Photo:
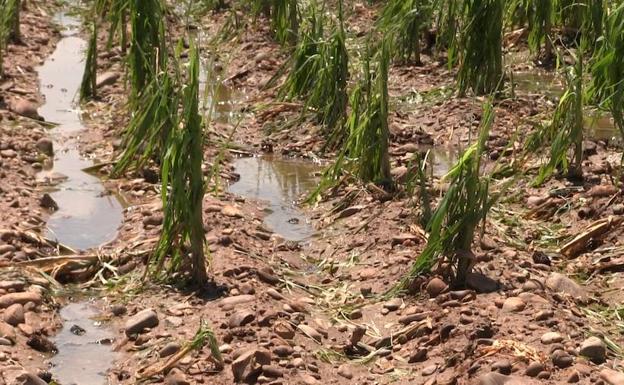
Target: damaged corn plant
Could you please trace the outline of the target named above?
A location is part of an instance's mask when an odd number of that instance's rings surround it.
[[[477,141],[465,150],[455,165],[443,179],[450,183],[447,191],[433,213],[426,227],[428,235],[427,244],[414,263],[409,272],[391,292],[395,293],[408,289],[413,280],[420,275],[428,272],[436,265],[439,272],[453,282],[455,286],[459,287],[463,286],[475,260],[472,250],[472,245],[478,225],[486,220],[488,211],[495,202],[497,196],[492,196],[489,190],[490,182],[490,176],[481,176],[481,160],[486,148],[486,143],[494,118],[493,106],[489,102],[484,108]]]

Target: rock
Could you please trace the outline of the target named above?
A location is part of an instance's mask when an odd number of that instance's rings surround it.
[[[40,352],[46,353],[53,352],[57,350],[55,344],[46,337],[42,335],[32,334],[27,341],[27,345],[31,347],[31,348]]]
[[[12,106],[12,111],[19,115],[27,117],[33,119],[38,120],[42,119],[38,113],[37,108],[35,104],[29,101],[22,99],[17,100]]]
[[[49,156],[52,156],[54,152],[53,147],[53,141],[47,138],[40,138],[36,143],[36,148],[42,153]]]
[[[272,353],[279,357],[288,357],[293,354],[294,350],[293,348],[288,345],[280,345],[273,348]]]
[[[480,240],[480,246],[482,250],[493,250],[497,248],[498,246],[496,242],[490,237],[486,235],[487,236],[483,236]]]
[[[541,310],[543,311],[539,311],[535,316],[535,320],[538,321],[543,321],[548,319],[552,317],[554,314],[552,310]]]
[[[533,363],[529,364],[525,371],[525,375],[529,376],[530,377],[535,377],[541,372],[545,370],[545,365],[540,362],[531,362]]]
[[[383,304],[383,308],[387,309],[389,311],[394,311],[398,310],[401,306],[403,302],[400,298],[394,298],[389,301]]]
[[[230,205],[225,205],[221,210],[221,214],[222,214],[229,217],[236,218],[242,218],[243,214],[241,210],[235,207]]]
[[[274,378],[283,377],[284,374],[282,369],[278,366],[270,365],[262,365],[261,369],[263,374],[268,377]]]
[[[504,302],[502,307],[502,311],[507,312],[518,312],[523,310],[526,306],[526,304],[521,298],[517,297],[508,297]]]
[[[16,341],[16,334],[14,328],[9,324],[3,321],[0,321],[0,338],[3,338],[9,340],[13,345]]]
[[[21,323],[25,322],[24,314],[24,310],[22,304],[17,303],[8,307],[3,314],[3,318],[5,322],[13,326],[16,326]]]
[[[169,372],[165,378],[165,382],[164,380],[165,385],[190,385],[190,382],[186,380],[186,376],[184,374],[181,370],[177,368],[172,368]]]
[[[354,328],[354,329],[350,337],[349,341],[351,345],[355,345],[362,340],[366,333],[366,328],[362,326],[358,325]]]
[[[624,373],[614,370],[606,368],[600,372],[600,378],[610,385],[624,385]]]
[[[564,275],[559,273],[553,272],[548,277],[545,284],[547,288],[557,293],[562,293],[570,296],[574,298],[582,301],[586,301],[588,299],[588,295],[585,289],[584,289],[577,283],[571,279]]]
[[[22,304],[23,305],[29,302],[33,302],[37,305],[41,304],[42,298],[40,294],[36,292],[27,291],[27,292],[12,293],[6,294],[0,297],[0,309],[8,307],[16,303]]]
[[[229,320],[229,327],[231,328],[243,326],[249,324],[255,320],[255,313],[249,310],[244,309],[236,312],[232,314]]]
[[[605,361],[606,355],[606,346],[603,341],[599,337],[591,336],[584,341],[581,345],[579,352],[580,355],[586,357],[595,363],[599,364]]]
[[[125,335],[130,336],[141,332],[147,328],[153,328],[159,324],[159,319],[157,314],[152,308],[148,308],[141,311],[128,319],[125,324]]]
[[[127,310],[126,306],[118,304],[111,306],[111,313],[115,316],[120,316],[126,314]]]
[[[96,81],[96,88],[100,88],[107,85],[111,85],[115,83],[120,77],[120,75],[118,72],[108,71],[97,76]]]
[[[578,371],[574,371],[567,377],[566,382],[569,383],[576,383],[580,381],[580,375]]]
[[[145,217],[142,221],[145,226],[160,226],[163,222],[164,218],[162,214],[156,213],[158,214],[153,214]]]
[[[430,297],[435,297],[442,293],[443,292],[448,288],[448,286],[444,281],[437,277],[433,277],[429,282],[426,287],[426,290]]]
[[[53,211],[58,211],[59,207],[57,203],[48,193],[44,193],[41,198],[40,201],[40,206],[44,208],[46,208]]]
[[[502,374],[495,372],[491,372],[484,375],[480,376],[477,380],[476,384],[481,385],[534,385],[540,384],[542,383],[534,380],[528,380],[524,378],[514,376],[510,376]]]
[[[408,363],[414,363],[426,361],[428,352],[426,348],[420,348],[411,353],[408,360]]]
[[[301,382],[306,385],[319,385],[320,383],[317,379],[310,375],[306,373],[302,373],[304,374],[301,374]]]
[[[431,375],[437,371],[438,366],[434,364],[432,365],[430,365],[422,369],[421,374],[423,376],[427,376]]]
[[[556,332],[547,332],[542,335],[540,339],[542,344],[547,344],[545,345],[563,342],[564,338],[560,333]]]
[[[179,343],[175,342],[170,342],[164,346],[159,352],[159,356],[162,358],[167,357],[176,353],[180,350],[181,347]]]
[[[274,326],[273,330],[275,334],[282,338],[286,340],[290,340],[294,338],[295,334],[295,330],[294,329],[291,325],[290,323],[283,321],[277,321],[274,325]]]
[[[255,365],[270,365],[271,353],[263,349],[251,349],[244,351],[232,362],[231,367],[235,382],[246,381],[249,376],[253,371]]]
[[[479,273],[472,272],[467,274],[466,281],[466,285],[470,288],[474,290],[478,293],[489,293],[498,290],[499,286],[498,282],[484,275]]]
[[[616,186],[612,185],[596,185],[589,190],[587,194],[591,197],[596,197],[594,198],[602,197],[606,197],[611,196],[617,193],[619,190]]]
[[[562,369],[566,368],[572,365],[574,361],[574,358],[563,350],[556,350],[556,351],[552,353],[551,358],[552,361],[555,366]]]
[[[322,336],[317,330],[313,328],[308,325],[302,324],[301,324],[296,327],[302,332],[302,333],[318,342],[322,342]]]
[[[219,302],[219,306],[226,310],[231,310],[240,305],[255,301],[256,297],[253,295],[239,295],[237,296],[233,296],[225,298]]]
[[[15,380],[14,384],[17,385],[47,385],[47,384],[44,380],[33,374],[28,372],[23,372],[16,377]]]
[[[262,281],[269,284],[274,285],[278,284],[280,281],[280,279],[274,272],[270,267],[267,266],[262,268],[257,271],[258,278]]]
[[[337,371],[338,375],[350,380],[354,377],[354,375],[349,364],[343,364],[341,365],[340,365]]]
[[[492,369],[500,373],[508,375],[511,374],[512,369],[512,365],[510,361],[506,360],[499,360],[501,361],[494,362],[492,365]]]

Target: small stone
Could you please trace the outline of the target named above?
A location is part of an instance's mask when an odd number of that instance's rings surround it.
[[[29,302],[33,302],[37,305],[41,304],[42,298],[40,294],[36,292],[32,292],[28,291],[29,292],[10,293],[4,295],[0,297],[0,309],[8,307],[16,303],[22,304],[23,305]]]
[[[593,362],[599,364],[605,361],[606,355],[606,346],[603,341],[599,337],[591,336],[584,341],[581,345],[579,352],[580,355],[586,357]]]
[[[437,365],[433,364],[435,365],[430,365],[426,367],[421,371],[421,375],[423,376],[427,376],[431,375],[436,372],[437,368]]]
[[[552,317],[554,314],[552,310],[541,310],[536,314],[535,319],[537,321],[543,321],[548,319]]]
[[[126,306],[117,304],[118,305],[115,305],[111,306],[111,313],[115,316],[120,316],[126,314],[127,310]]]
[[[221,209],[221,213],[226,216],[236,218],[242,218],[243,214],[241,210],[235,207],[230,205],[226,205]]]
[[[13,326],[17,326],[17,325],[25,322],[24,314],[24,310],[22,304],[17,303],[8,307],[5,311],[3,315],[4,321],[9,324]]]
[[[568,367],[572,365],[574,361],[574,358],[563,350],[556,350],[551,356],[551,357],[553,364],[559,368],[563,369]]]
[[[443,292],[448,288],[448,285],[442,280],[440,278],[434,277],[434,278],[430,280],[426,287],[426,290],[430,297],[435,297],[437,296]]]
[[[279,345],[272,349],[273,354],[274,354],[279,357],[288,357],[293,354],[294,350],[293,348],[288,345]]]
[[[600,372],[600,378],[610,385],[624,385],[624,373],[614,370],[606,368]]]
[[[541,372],[545,370],[545,366],[542,363],[538,362],[531,362],[533,363],[529,364],[525,371],[525,375],[526,375],[530,377],[535,377]]]
[[[346,364],[341,364],[343,365],[340,365],[337,371],[337,374],[345,378],[350,380],[351,379],[355,376],[354,375],[351,369],[350,365]]]
[[[523,310],[526,306],[526,304],[521,298],[517,297],[508,297],[504,302],[502,307],[502,311],[507,312],[519,312]]]
[[[322,336],[317,330],[313,328],[308,325],[302,324],[301,324],[297,326],[297,327],[303,334],[317,341],[317,342],[321,342],[322,340]]]
[[[24,372],[16,376],[14,384],[17,385],[47,385],[47,383],[42,379],[32,373]]]
[[[560,333],[556,332],[547,332],[542,335],[540,339],[542,343],[547,345],[550,344],[563,342],[564,338]]]
[[[229,327],[231,328],[243,326],[249,324],[255,320],[255,313],[249,310],[239,310],[231,315],[229,322]]]
[[[47,209],[54,211],[58,211],[59,207],[56,201],[52,198],[50,194],[46,193],[44,193],[41,198],[40,201],[40,206]]]
[[[125,332],[127,336],[130,336],[141,332],[147,328],[152,328],[158,325],[159,321],[157,313],[153,309],[149,308],[136,314],[127,320],[125,326]]]
[[[261,369],[263,374],[268,377],[274,378],[283,377],[284,374],[282,369],[280,367],[272,365],[262,365]]]
[[[35,104],[29,101],[22,99],[17,100],[12,106],[12,111],[19,115],[27,117],[36,120],[42,119],[38,113],[37,108]]]
[[[290,340],[294,338],[295,334],[295,330],[294,329],[291,325],[290,323],[283,321],[277,321],[274,325],[273,330],[275,334],[282,338],[286,340]]]
[[[159,356],[162,358],[167,357],[176,353],[180,350],[181,347],[179,343],[175,342],[170,342],[164,346],[159,352]]]
[[[274,273],[273,269],[267,266],[265,266],[257,271],[258,278],[262,281],[269,284],[274,285],[278,284],[280,282],[280,278]]]
[[[554,272],[550,274],[545,283],[546,287],[553,291],[553,292],[566,294],[574,298],[582,301],[586,301],[588,299],[588,295],[585,289],[583,288],[577,283],[571,279],[564,275],[559,273]]]
[[[16,336],[15,329],[9,324],[3,321],[0,321],[0,338],[2,338],[10,341],[11,343],[12,344],[16,342]]]
[[[413,363],[422,362],[426,360],[428,352],[428,350],[424,348],[420,348],[416,350],[409,356],[408,363]]]
[[[52,140],[51,140],[47,138],[40,138],[36,143],[36,148],[42,153],[49,156],[52,156],[54,152],[53,148],[54,148]]]
[[[190,383],[186,378],[184,374],[181,370],[177,368],[172,368],[169,372],[165,378],[165,385],[190,385]]]
[[[97,76],[96,81],[96,88],[100,88],[107,85],[111,85],[115,83],[120,77],[120,74],[117,72],[109,71],[101,74]]]
[[[394,298],[389,301],[383,304],[383,308],[384,308],[391,312],[394,311],[398,310],[401,306],[403,302],[400,298]]]
[[[219,306],[226,310],[231,310],[237,307],[237,306],[245,304],[250,302],[255,301],[256,297],[254,295],[250,295],[244,294],[246,295],[240,295],[228,297],[220,301]]]
[[[508,375],[511,374],[512,369],[512,365],[510,361],[506,360],[501,360],[492,364],[492,369],[500,373]]]
[[[573,371],[567,378],[567,383],[576,383],[580,381],[580,375],[578,371]]]
[[[474,290],[478,293],[489,293],[498,290],[499,286],[498,282],[484,275],[479,273],[472,272],[467,274],[466,279],[466,284],[469,288]]]

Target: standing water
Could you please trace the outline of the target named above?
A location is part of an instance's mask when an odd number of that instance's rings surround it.
[[[40,108],[40,113],[46,120],[58,124],[51,132],[55,150],[53,165],[42,173],[62,174],[67,178],[51,195],[60,208],[48,219],[48,236],[67,246],[78,249],[85,249],[95,247],[113,239],[122,220],[122,206],[115,196],[109,194],[97,177],[81,171],[93,163],[81,157],[74,138],[84,130],[77,105],[78,93],[84,69],[84,61],[86,41],[76,36],[80,24],[78,19],[62,13],[57,16],[57,21],[64,30],[55,51],[38,70],[41,83],[41,91],[45,98],[45,104]]]
[[[42,173],[63,174],[66,178],[51,195],[60,208],[48,219],[48,237],[57,239],[60,243],[79,250],[96,247],[114,238],[122,219],[122,206],[114,196],[109,194],[97,177],[84,173],[83,169],[92,165],[91,161],[81,158],[75,137],[84,129],[77,104],[78,92],[84,69],[85,41],[76,35],[80,26],[79,20],[62,13],[57,16],[57,23],[64,29],[55,51],[38,70],[41,83],[40,89],[46,101],[40,110],[41,115],[47,120],[58,125],[50,132],[54,143],[55,153],[52,166]],[[63,328],[55,340],[59,353],[52,358],[52,374],[60,384],[102,385],[107,383],[106,372],[113,364],[115,353],[104,343],[111,341],[112,331],[102,328],[92,319],[96,314],[95,310],[84,302],[70,304],[59,311],[63,321]]]
[[[296,202],[314,189],[319,184],[315,173],[320,169],[316,164],[299,160],[277,159],[269,157],[252,157],[250,158],[239,158],[234,163],[235,169],[240,176],[240,180],[230,186],[229,191],[248,198],[262,200],[268,202],[268,214],[265,218],[265,223],[275,232],[287,240],[302,241],[310,239],[314,234],[314,229],[306,218],[296,206]]]

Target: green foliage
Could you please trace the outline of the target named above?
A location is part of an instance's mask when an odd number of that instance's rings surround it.
[[[299,25],[298,3],[297,0],[250,0],[251,10],[256,15],[262,14],[270,19],[271,28],[273,35],[278,42],[282,44],[290,43],[294,44],[297,40]]]
[[[466,0],[464,4],[464,23],[461,33],[459,48],[460,67],[458,73],[459,92],[463,96],[469,88],[477,95],[489,94],[498,90],[502,87],[503,80],[502,51],[503,16],[504,0]]]
[[[96,0],[95,7],[97,16],[98,15],[109,22],[109,26],[108,47],[111,47],[117,34],[120,36],[120,45],[122,52],[126,53],[127,39],[127,29],[126,31],[127,22],[132,0]]]
[[[158,266],[163,266],[166,257],[171,256],[168,272],[178,271],[185,261],[191,263],[194,283],[202,284],[207,280],[204,252],[205,241],[202,215],[203,211],[202,207],[204,191],[204,184],[202,168],[203,154],[203,136],[201,120],[199,113],[199,56],[196,48],[191,46],[190,62],[186,84],[182,89],[181,114],[170,131],[161,165],[162,197],[164,208],[164,219],[162,232],[154,256]],[[156,274],[161,274],[160,269],[156,269]],[[190,261],[185,257],[190,254]]]
[[[478,222],[484,222],[489,210],[496,200],[496,196],[490,196],[489,188],[490,176],[482,177],[480,173],[482,156],[486,148],[486,142],[494,117],[493,107],[489,103],[485,105],[477,142],[472,145],[462,154],[457,163],[443,179],[450,180],[450,185],[445,195],[436,208],[428,224],[427,229],[429,236],[426,247],[417,258],[408,274],[393,291],[406,289],[415,277],[430,270],[435,265],[446,265],[454,271],[449,274],[456,284],[461,285],[465,283],[466,274],[470,271],[473,258],[471,248]]]
[[[80,100],[83,101],[96,97],[97,65],[97,23],[95,19],[93,22],[91,37],[89,41],[86,55],[85,66],[80,88]]]
[[[405,62],[413,61],[420,65],[421,39],[424,31],[428,28],[432,15],[433,8],[430,0],[390,0],[383,9],[380,18],[377,23],[378,27],[388,36],[392,42],[392,49],[393,55]]]
[[[325,128],[325,134],[334,144],[339,143],[343,140],[344,132],[338,129],[344,122],[348,100],[347,90],[348,68],[348,55],[345,42],[346,38],[342,20],[342,6],[340,1],[339,18],[339,23],[333,26],[331,36],[325,37],[324,32],[325,19],[317,11],[314,5],[310,6],[308,22],[304,30],[289,63],[292,67],[280,91],[280,97],[287,99],[300,98],[305,100],[305,110],[311,109],[315,110],[319,121]]]
[[[614,9],[609,14],[605,19],[604,28],[604,35],[599,43],[599,48],[595,53],[591,67],[592,81],[589,93],[592,99],[611,112],[622,137],[624,137],[624,4],[620,4]]]
[[[582,57],[578,57],[574,68],[569,71],[566,75],[567,88],[556,109],[551,123],[546,130],[546,137],[552,139],[549,162],[542,166],[533,185],[540,185],[553,174],[555,170],[559,168],[564,172],[568,172],[571,177],[577,178],[582,176],[581,165],[582,161],[583,121],[583,89],[582,85],[583,65]],[[568,161],[568,153],[572,146],[572,160]]]

